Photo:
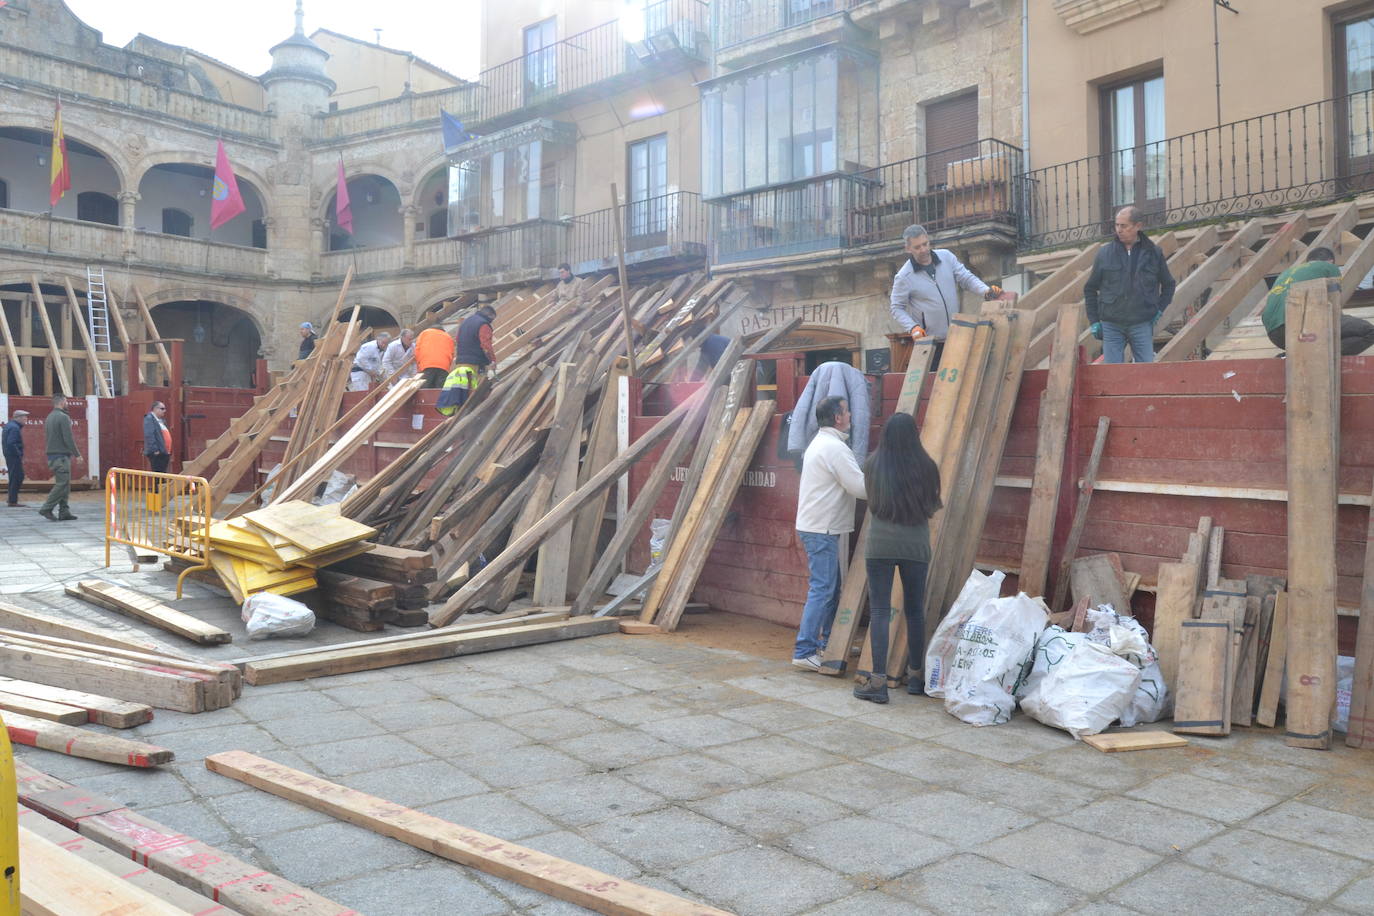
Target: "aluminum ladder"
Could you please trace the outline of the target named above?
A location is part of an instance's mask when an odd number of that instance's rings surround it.
[[[87,301],[89,328],[95,349],[99,352],[111,352],[111,338],[107,295],[103,267],[87,266]],[[113,360],[101,360],[98,364],[98,369],[105,381],[108,390],[113,393],[115,389],[115,377]]]

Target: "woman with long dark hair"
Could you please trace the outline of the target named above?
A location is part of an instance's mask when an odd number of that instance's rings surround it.
[[[867,683],[855,686],[854,696],[877,703],[888,703],[886,680],[893,575],[900,571],[910,662],[908,693],[923,694],[924,638],[924,595],[931,552],[928,520],[941,508],[939,468],[924,448],[913,416],[897,412],[883,426],[878,447],[868,459],[863,472],[870,518],[865,553],[869,587],[870,637],[874,670]]]

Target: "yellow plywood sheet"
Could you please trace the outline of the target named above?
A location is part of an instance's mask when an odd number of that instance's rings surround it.
[[[337,505],[318,507],[302,501],[289,501],[249,513],[244,516],[255,526],[285,538],[293,544],[313,554],[328,551],[350,543],[366,539],[376,534],[376,529],[339,516]]]

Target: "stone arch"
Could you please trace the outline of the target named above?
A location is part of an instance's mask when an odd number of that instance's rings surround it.
[[[325,250],[334,251],[355,248],[400,246],[404,239],[404,201],[397,184],[390,178],[374,170],[346,176],[353,219],[353,232],[350,236],[335,227],[335,207],[337,191],[332,189],[324,196],[321,218],[330,231]]]
[[[269,203],[252,179],[235,171],[246,211],[213,231],[210,226],[213,203],[214,169],[200,161],[202,156],[165,151],[144,159],[140,164],[144,166],[138,177],[139,199],[135,205],[135,226],[143,231],[162,232],[162,211],[168,208],[182,209],[193,218],[190,237],[201,240],[212,238],[217,243],[252,247],[255,239],[254,227],[267,219]]]
[[[351,162],[345,157],[345,178],[350,187],[355,180],[367,176],[375,176],[389,182],[396,191],[402,206],[411,205],[415,192],[414,182],[405,177],[408,172],[398,171],[393,167],[373,159],[367,159]],[[315,203],[314,217],[323,220],[330,219],[337,186],[337,157],[316,169],[315,178],[319,183],[312,193],[312,199]]]
[[[256,319],[251,312],[211,299],[178,299],[150,305],[151,314],[160,334],[165,337],[183,339],[185,381],[193,386],[248,388],[254,386],[254,369],[263,345],[263,338]]]
[[[423,177],[416,183],[415,193],[412,198],[412,204],[417,214],[417,222],[423,222],[426,228],[426,238],[447,238],[448,186],[448,165],[446,161],[424,171],[416,172]],[[431,230],[436,227],[436,222],[442,222],[445,232],[436,236]],[[435,220],[436,214],[442,214],[442,220]]]
[[[136,180],[134,189],[140,184],[147,172],[156,166],[179,163],[214,168],[213,149],[209,155],[203,150],[181,149],[151,151],[142,156],[136,163],[130,173]],[[247,183],[259,197],[265,214],[273,213],[275,202],[271,191],[272,185],[264,173],[239,161],[231,152],[230,156],[235,175],[241,185]]]
[[[118,144],[110,138],[89,130],[79,121],[72,123],[70,116],[64,116],[63,133],[70,146],[73,141],[91,148],[102,155],[114,171],[121,192],[130,189],[131,164],[119,150]],[[33,115],[15,111],[0,116],[0,130],[7,128],[18,128],[36,131],[51,136],[53,117],[51,109],[44,115]]]

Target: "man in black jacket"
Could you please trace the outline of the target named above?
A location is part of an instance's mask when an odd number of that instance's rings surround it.
[[[24,480],[23,464],[24,448],[22,433],[23,426],[29,414],[27,410],[18,409],[14,411],[11,419],[3,425],[3,433],[0,437],[8,475],[8,495],[7,506],[12,507],[20,507],[24,505],[18,501],[20,489]]]
[[[165,423],[166,405],[161,401],[154,401],[149,413],[143,416],[144,455],[148,458],[152,472],[166,473],[170,460],[170,445],[171,437]]]
[[[1130,206],[1120,209],[1115,218],[1115,239],[1098,250],[1084,293],[1087,316],[1094,337],[1102,342],[1105,363],[1125,362],[1125,346],[1129,342],[1135,363],[1153,362],[1153,331],[1155,323],[1171,302],[1176,285],[1163,254],[1142,232],[1144,216],[1138,208]]]

